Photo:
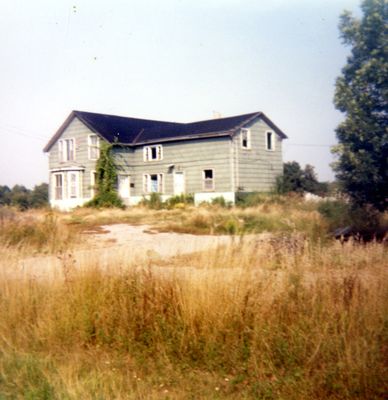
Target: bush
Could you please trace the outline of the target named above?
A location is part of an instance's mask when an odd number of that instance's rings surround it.
[[[327,220],[329,225],[329,229],[334,229],[342,226],[351,225],[350,213],[350,209],[348,204],[343,201],[337,200],[334,201],[328,200],[319,203],[318,208],[319,213]]]
[[[160,194],[158,193],[151,193],[152,194],[148,197],[150,198],[143,197],[143,198],[140,203],[140,205],[145,206],[151,209],[157,210],[165,208],[165,204],[163,202]]]
[[[191,194],[181,194],[168,198],[165,203],[168,208],[172,208],[178,205],[179,204],[183,204],[185,205],[190,204],[194,204],[194,196]]]
[[[91,200],[84,205],[86,207],[104,208],[102,207],[110,208],[115,207],[120,208],[124,208],[124,205],[121,199],[115,191],[110,191],[112,192],[107,192],[99,194],[98,194]]]
[[[233,205],[232,204],[231,202],[227,202],[223,196],[219,196],[212,199],[211,203],[212,205],[216,205],[225,208],[229,208]]]

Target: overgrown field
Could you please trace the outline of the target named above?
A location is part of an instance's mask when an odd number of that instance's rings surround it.
[[[388,328],[387,249],[383,244],[373,243],[362,245],[350,242],[343,244],[312,235],[318,228],[307,227],[310,212],[312,226],[328,223],[312,209],[297,209],[288,215],[287,229],[272,232],[288,232],[271,240],[249,240],[239,236],[230,246],[170,259],[153,259],[140,265],[132,265],[131,260],[114,258],[108,274],[96,259],[90,259],[78,270],[69,266],[63,257],[63,276],[53,280],[26,278],[0,278],[0,399],[383,399],[387,391]],[[29,215],[38,227],[48,223],[47,218],[53,219],[60,242],[59,250],[70,252],[80,243],[80,230],[119,219],[139,223],[151,223],[163,228],[204,215],[207,224],[212,227],[218,217],[235,219],[286,218],[286,212],[279,204],[267,209],[199,209],[149,211],[141,208],[130,211],[102,211],[97,213],[81,210],[71,214]],[[0,268],[11,267],[37,244],[26,239],[15,247],[3,232],[0,254]],[[16,223],[23,225],[24,219],[17,214],[14,219],[3,219],[3,227]],[[40,251],[57,252],[55,248],[43,244]]]

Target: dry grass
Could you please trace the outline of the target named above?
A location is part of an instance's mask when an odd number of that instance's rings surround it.
[[[279,233],[302,233],[314,240],[325,236],[328,225],[316,209],[318,205],[290,199],[290,202],[269,204],[265,203],[250,208],[225,208],[217,206],[210,206],[194,207],[188,205],[173,209],[151,210],[142,206],[121,210],[111,209],[107,210],[79,209],[63,218],[66,223],[83,227],[92,227],[96,225],[118,223],[149,224],[162,231],[169,231],[181,233],[204,234],[240,234],[270,232]]]
[[[19,212],[11,208],[0,207],[0,242],[3,248],[7,247],[12,249],[16,248],[20,252],[29,254],[34,253],[55,253],[73,248],[79,239],[77,230],[69,224],[64,223],[62,214],[53,211],[31,210],[24,212]]]
[[[113,258],[109,270],[97,259],[85,260],[85,264],[77,271],[63,258],[63,278],[49,281],[29,279],[3,279],[0,284],[0,399],[193,399],[251,399],[382,399],[386,390],[387,328],[387,249],[382,245],[372,243],[364,246],[334,243],[323,246],[299,236],[295,238],[284,237],[281,242],[261,242],[239,239],[232,245],[207,252],[165,260],[152,259],[139,265],[120,257]]]

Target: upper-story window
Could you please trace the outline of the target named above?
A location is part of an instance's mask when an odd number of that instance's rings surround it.
[[[162,160],[163,158],[163,152],[162,145],[157,145],[153,146],[145,146],[143,150],[143,155],[144,161],[153,161]]]
[[[59,140],[58,145],[59,161],[75,161],[75,140],[76,139],[73,138],[69,139],[65,139]]]
[[[267,131],[266,134],[266,150],[273,151],[275,150],[275,137],[274,132],[270,131]]]
[[[244,149],[250,149],[251,147],[250,129],[241,129],[241,147]]]
[[[88,156],[90,160],[95,160],[99,158],[99,139],[97,135],[89,135],[88,138]]]

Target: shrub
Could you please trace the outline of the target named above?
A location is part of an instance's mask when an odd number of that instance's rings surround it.
[[[227,202],[223,196],[219,196],[212,199],[211,202],[212,205],[216,205],[225,208],[229,208],[233,205],[232,204],[231,202]]]
[[[180,204],[184,204],[185,205],[190,204],[194,204],[194,196],[191,194],[181,194],[179,195],[173,196],[167,199],[165,203],[168,208],[172,208]]]
[[[84,205],[85,207],[104,208],[112,208],[110,207],[124,208],[124,205],[121,199],[115,191],[111,191],[111,192],[100,193],[98,194]]]
[[[165,205],[160,194],[155,192],[154,192],[150,194],[149,198],[143,197],[142,202],[141,200],[140,205],[145,206],[151,209],[157,210],[165,208]]]

